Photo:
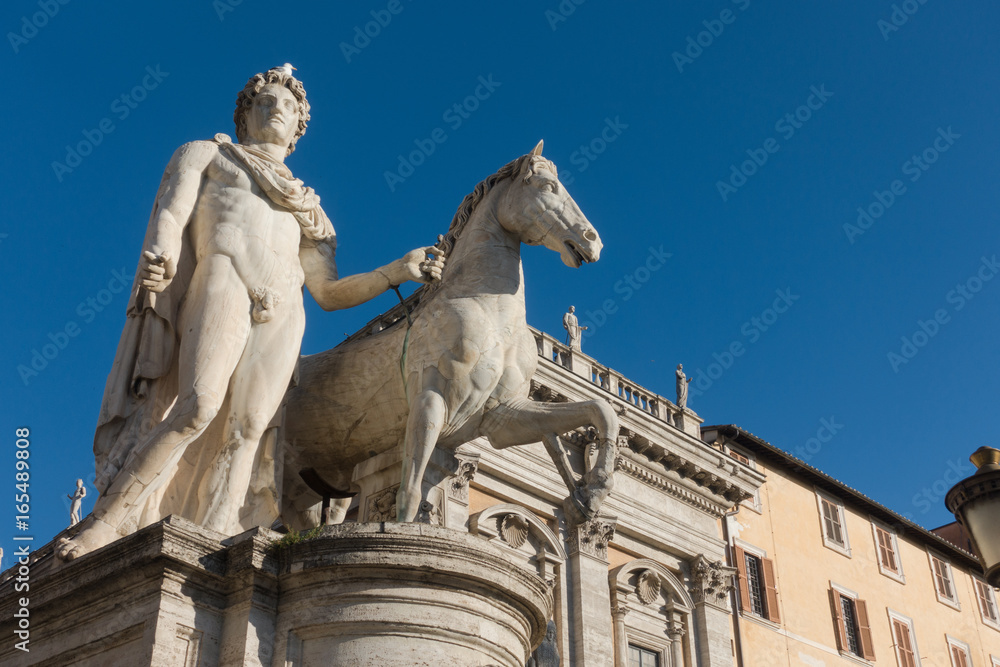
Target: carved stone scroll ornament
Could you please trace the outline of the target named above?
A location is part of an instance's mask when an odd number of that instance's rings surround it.
[[[691,572],[691,586],[689,590],[695,602],[706,602],[721,606],[726,606],[728,595],[734,589],[733,578],[737,570],[723,565],[720,561],[709,561],[705,556],[701,555],[692,563]]]
[[[612,518],[597,517],[588,521],[583,522],[571,527],[567,541],[570,552],[584,553],[602,559],[606,560],[609,541],[614,537],[617,520]]]

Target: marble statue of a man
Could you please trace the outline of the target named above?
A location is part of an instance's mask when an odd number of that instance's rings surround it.
[[[303,284],[325,311],[356,306],[407,280],[426,282],[439,279],[444,263],[437,248],[420,248],[372,272],[338,279],[334,258],[336,243],[335,231],[313,190],[294,177],[284,163],[305,131],[310,115],[304,90],[287,65],[252,77],[238,96],[235,117],[237,144],[221,133],[211,141],[195,141],[179,148],[166,168],[151,215],[125,327],[106,387],[95,439],[98,499],[77,536],[60,544],[56,554],[67,561],[173,513],[230,536],[255,525],[268,524],[278,515],[274,478],[274,426],[280,422],[279,408],[296,368],[305,323]]]
[[[687,377],[684,372],[682,364],[678,364],[676,371],[676,384],[677,406],[682,409],[686,408],[688,397],[688,386],[692,379]]]
[[[575,314],[575,306],[571,305],[567,313],[564,314],[563,325],[567,332],[567,343],[572,350],[581,350],[582,331],[588,329],[588,327],[579,325],[577,317]]]
[[[71,501],[70,516],[70,525],[71,527],[79,523],[81,516],[82,500],[86,495],[86,490],[82,479],[76,479],[76,487],[73,494],[67,496]]]

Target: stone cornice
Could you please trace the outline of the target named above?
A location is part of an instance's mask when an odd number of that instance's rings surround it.
[[[690,505],[707,512],[717,517],[721,517],[732,507],[710,499],[703,493],[697,493],[670,479],[665,475],[656,473],[640,462],[632,459],[638,456],[631,452],[621,453],[616,461],[616,469],[648,485],[663,491]]]
[[[723,513],[742,500],[750,497],[765,481],[762,474],[714,449],[700,440],[634,407],[626,407],[620,417],[619,456],[618,468],[645,483],[668,492],[689,503],[717,514]],[[540,364],[532,381],[533,397],[557,402],[609,398],[607,392],[585,379],[552,364]]]

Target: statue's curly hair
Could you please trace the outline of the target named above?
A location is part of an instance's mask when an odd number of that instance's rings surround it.
[[[240,143],[244,142],[248,134],[247,125],[247,114],[251,108],[255,97],[266,84],[277,83],[282,85],[291,91],[298,102],[299,118],[298,129],[287,150],[286,157],[294,151],[297,140],[304,135],[310,116],[310,106],[306,98],[306,93],[301,82],[293,76],[286,74],[280,69],[275,68],[263,73],[259,73],[250,78],[237,98],[234,114],[234,120],[237,139]]]

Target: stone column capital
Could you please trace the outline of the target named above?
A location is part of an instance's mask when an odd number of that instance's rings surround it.
[[[607,562],[607,550],[609,541],[613,538],[618,520],[613,517],[597,517],[593,519],[570,526],[567,541],[568,552],[572,555],[585,554]]]
[[[734,589],[733,578],[737,571],[736,568],[725,566],[720,560],[712,561],[703,555],[699,555],[692,562],[690,567],[691,575],[691,583],[689,590],[695,603],[707,603],[727,610],[729,593]]]

